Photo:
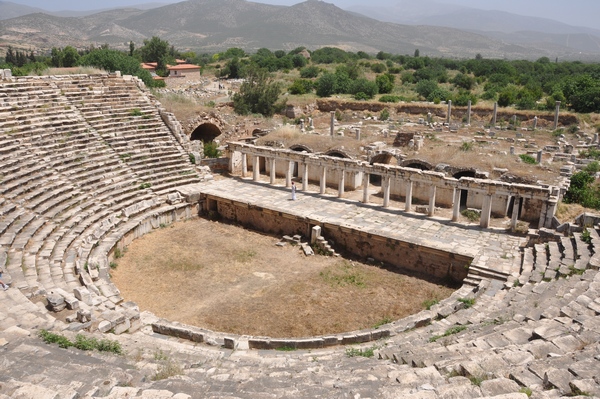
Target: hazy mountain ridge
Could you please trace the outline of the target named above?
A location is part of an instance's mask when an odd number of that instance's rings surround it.
[[[46,12],[45,10],[38,8],[28,6],[4,1],[0,1],[0,20],[14,18],[22,16],[29,14],[42,12]]]
[[[167,40],[181,50],[218,51],[231,47],[241,47],[250,51],[263,47],[288,50],[301,46],[313,49],[325,46],[335,46],[348,50],[374,53],[381,50],[398,54],[411,54],[418,48],[422,55],[467,58],[480,54],[489,58],[512,58],[567,57],[581,51],[594,52],[589,56],[600,58],[600,52],[593,36],[577,37],[578,49],[574,48],[559,35],[550,36],[528,35],[534,38],[528,42],[520,37],[525,34],[509,34],[501,32],[466,31],[449,27],[413,26],[379,21],[366,16],[343,10],[332,4],[319,1],[308,1],[291,6],[278,6],[239,0],[190,0],[147,10],[130,8],[106,11],[79,18],[65,18],[41,13],[0,21],[0,47],[11,45],[18,48],[35,48],[46,51],[53,47],[72,45],[79,48],[107,43],[113,47],[126,49],[130,39],[140,45],[144,39],[156,35]],[[447,7],[446,12],[456,12],[456,8]],[[415,8],[413,17],[417,17]]]
[[[480,34],[494,39],[525,46],[533,46],[547,52],[575,53],[582,52],[599,52],[597,42],[600,38],[600,30],[584,27],[570,25],[546,18],[523,16],[503,11],[493,10],[484,10],[440,4],[433,1],[424,0],[415,5],[411,2],[401,1],[390,8],[379,7],[377,1],[369,6],[352,6],[349,10],[371,16],[379,20],[402,24],[417,25],[425,25],[455,28]]]

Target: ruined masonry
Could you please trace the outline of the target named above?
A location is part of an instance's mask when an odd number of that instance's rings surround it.
[[[0,292],[0,398],[174,398],[341,397],[364,398],[551,398],[600,396],[600,257],[597,219],[584,221],[590,227],[570,226],[560,233],[548,228],[556,193],[549,187],[486,184],[475,179],[449,180],[433,174],[314,157],[271,152],[261,148],[232,143],[233,161],[242,176],[262,159],[275,159],[273,169],[296,161],[314,171],[316,181],[359,182],[358,174],[381,174],[387,191],[405,193],[412,181],[414,198],[424,195],[435,205],[466,189],[471,201],[480,201],[486,215],[513,197],[523,198],[527,211],[520,217],[537,220],[540,228],[524,238],[483,226],[466,228],[430,215],[424,218],[405,211],[301,192],[290,206],[289,191],[260,180],[260,167],[253,176],[206,182],[189,160],[190,144],[174,116],[166,113],[138,79],[117,74],[15,78],[4,72],[0,80],[0,261],[9,290]],[[418,314],[372,329],[325,337],[283,340],[222,334],[157,318],[124,299],[110,280],[110,265],[133,240],[160,226],[191,217],[209,209],[234,218],[255,218],[259,209],[266,219],[285,214],[291,224],[318,226],[338,243],[345,239],[401,240],[424,255],[471,260],[464,270],[464,284],[451,297]],[[36,333],[43,328],[74,339],[76,333],[119,341],[126,352],[123,356],[67,349],[43,343]],[[286,346],[291,352],[265,351]],[[373,351],[374,357],[355,356]],[[69,314],[64,320],[56,311]]]

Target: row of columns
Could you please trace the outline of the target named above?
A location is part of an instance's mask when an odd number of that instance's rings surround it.
[[[484,228],[489,227],[491,218],[492,202],[492,194],[485,194],[483,201],[480,220],[480,226]],[[383,207],[385,208],[389,207],[390,202],[391,180],[390,176],[382,175]],[[454,187],[453,202],[452,221],[458,221],[460,214],[460,209],[462,189]],[[413,180],[407,180],[405,188],[405,211],[410,213],[412,206]],[[429,201],[428,216],[434,216],[435,210],[437,187],[433,184],[430,188]],[[256,155],[252,155],[253,181],[260,181],[260,157]],[[370,173],[363,173],[363,203],[369,203],[369,189]],[[514,203],[511,216],[511,228],[514,229],[518,223],[519,197],[514,197]],[[327,166],[320,165],[320,194],[324,194],[326,189]],[[276,176],[276,158],[268,158],[270,169],[270,184],[275,184]],[[286,170],[285,183],[286,187],[291,187],[292,173],[295,161],[290,161]],[[302,185],[302,191],[308,191],[308,163],[302,163],[303,168]],[[338,185],[338,197],[340,198],[344,196],[345,176],[345,172],[341,171]],[[248,172],[247,163],[247,154],[242,153],[242,177],[247,177]]]

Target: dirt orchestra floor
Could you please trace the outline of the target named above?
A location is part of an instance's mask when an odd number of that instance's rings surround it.
[[[316,256],[306,257],[298,245],[275,246],[279,238],[250,231],[236,226],[200,219],[193,219],[159,229],[133,242],[117,262],[118,266],[111,271],[112,279],[126,300],[136,301],[142,311],[148,310],[160,317],[221,332],[276,337],[299,337],[336,333],[366,328],[397,319],[424,309],[424,302],[448,297],[453,289],[387,270],[377,266],[337,257]]]

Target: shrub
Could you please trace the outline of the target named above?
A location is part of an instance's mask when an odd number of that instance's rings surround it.
[[[480,219],[480,212],[477,211],[472,209],[466,209],[462,211],[461,214],[466,217],[469,221],[474,222]]]
[[[376,73],[382,73],[386,71],[387,67],[382,63],[376,63],[371,65],[371,70]]]
[[[377,83],[368,80],[363,78],[354,80],[351,84],[350,89],[350,94],[354,94],[356,99],[372,99],[378,92],[378,87]],[[361,93],[361,98],[357,98],[359,93]]]
[[[389,103],[396,103],[400,101],[400,97],[399,96],[391,95],[382,95],[384,96],[380,96],[378,101],[380,102]]]
[[[463,142],[460,147],[460,150],[463,151],[470,151],[473,149],[474,143],[472,142]]]
[[[597,186],[593,186],[595,171],[598,167],[598,163],[594,162],[585,169],[576,173],[571,176],[569,188],[565,194],[564,199],[564,203],[578,203],[589,208],[600,209],[600,191]]]
[[[302,68],[300,71],[300,77],[303,78],[316,78],[319,74],[320,70],[321,69],[316,66],[307,66],[309,67]]]
[[[336,76],[331,73],[325,73],[317,80],[315,85],[316,89],[316,94],[320,97],[327,97],[332,95],[335,93],[336,85]]]
[[[121,345],[118,341],[114,341],[106,339],[102,340],[98,340],[92,337],[87,337],[81,334],[76,335],[76,339],[74,343],[64,336],[50,332],[43,329],[38,334],[45,343],[57,343],[59,347],[64,348],[74,347],[83,351],[95,350],[109,352],[119,355],[123,353]]]
[[[369,358],[374,356],[374,347],[370,347],[372,348],[361,349],[353,348],[347,348],[346,351],[346,356],[349,357],[367,357]]]
[[[383,109],[380,114],[380,120],[385,121],[389,119],[390,115],[389,110],[386,108],[387,109]]]
[[[424,301],[422,305],[426,310],[430,310],[432,306],[433,306],[439,303],[439,300],[436,298],[432,299],[429,299]]]
[[[367,100],[371,98],[366,94],[367,93],[362,92],[359,92],[355,94],[354,97],[355,100]]]
[[[471,307],[475,304],[475,299],[473,298],[459,298],[458,301],[464,304],[465,309],[467,309]]]
[[[196,159],[194,154],[193,153],[189,153],[189,159],[191,164],[196,164]]]
[[[296,79],[288,89],[289,93],[291,94],[300,95],[308,93],[313,90],[313,82],[309,80],[303,79]]]
[[[218,149],[218,145],[214,141],[210,141],[212,142],[204,143],[204,147],[203,152],[205,157],[208,158],[219,158],[221,155],[221,151]]]
[[[535,158],[528,154],[522,154],[518,156],[524,163],[531,164],[536,164],[537,162]]]
[[[378,87],[378,89],[379,93],[391,93],[394,87],[394,82],[395,78],[393,75],[387,74],[382,74],[384,75],[379,75],[377,76],[375,81]]]

